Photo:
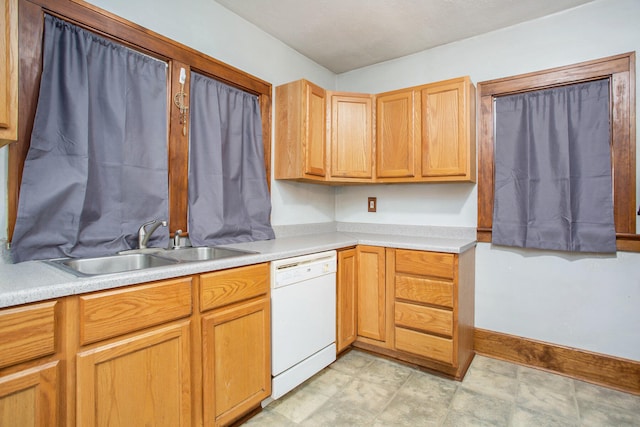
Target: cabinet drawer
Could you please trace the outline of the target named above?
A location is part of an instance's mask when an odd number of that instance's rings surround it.
[[[55,353],[55,309],[57,302],[53,301],[14,308],[0,310],[0,342],[2,346],[0,353],[0,368],[31,360]]]
[[[396,302],[395,307],[395,322],[396,326],[402,326],[413,329],[417,329],[442,335],[452,336],[453,328],[453,317],[451,311],[405,303],[400,302]]]
[[[189,316],[192,310],[191,297],[192,281],[190,277],[182,278],[82,296],[79,299],[80,333],[80,340],[82,345],[131,332],[177,319]]]
[[[396,299],[401,299],[453,308],[453,283],[450,281],[421,278],[397,274],[395,282],[396,282],[395,295]]]
[[[439,277],[453,279],[454,275],[454,254],[447,253],[431,252],[398,249],[396,252],[396,272],[400,272],[418,275]]]
[[[449,364],[453,364],[453,342],[451,339],[443,338],[397,327],[395,329],[395,337],[396,349],[437,360]]]
[[[267,263],[225,270],[200,275],[201,290],[200,299],[201,312],[207,310],[255,297],[267,293],[269,289],[269,267]]]

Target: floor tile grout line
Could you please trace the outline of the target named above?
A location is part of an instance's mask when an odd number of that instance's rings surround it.
[[[396,397],[400,391],[406,385],[410,379],[417,371],[415,368],[410,367],[408,368],[412,371],[411,373],[405,380],[397,389],[391,397],[383,407],[378,413],[374,415],[374,417],[373,421],[377,420],[378,417],[386,410]]]

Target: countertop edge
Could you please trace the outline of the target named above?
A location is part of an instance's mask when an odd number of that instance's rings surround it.
[[[395,236],[383,234],[343,232],[326,233],[280,238],[274,240],[232,244],[220,246],[249,250],[257,253],[211,261],[193,262],[153,268],[132,272],[82,278],[66,273],[44,262],[38,261],[16,264],[0,264],[0,309],[14,306],[127,286],[249,265],[318,252],[341,249],[358,245],[384,246],[394,248],[453,253],[462,253],[476,246],[477,241],[469,239],[409,236]],[[15,282],[30,284],[20,287]]]

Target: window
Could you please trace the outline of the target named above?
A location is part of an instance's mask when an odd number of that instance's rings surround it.
[[[192,70],[215,78],[227,84],[257,96],[261,114],[264,155],[263,163],[268,181],[270,174],[271,99],[272,88],[269,83],[234,68],[204,54],[109,13],[105,13],[96,7],[82,2],[43,0],[18,0],[20,11],[18,28],[20,40],[19,55],[19,71],[21,84],[19,90],[19,118],[18,141],[9,145],[8,188],[8,239],[12,239],[15,225],[22,173],[33,127],[42,68],[42,36],[45,12],[52,15],[159,59],[168,62],[168,81],[166,85],[168,132],[169,230],[173,232],[179,229],[187,231],[187,220],[189,133],[183,131],[184,126],[181,122],[178,108],[173,103],[174,96],[184,88],[188,98],[190,75]],[[183,87],[180,82],[180,68],[186,70],[186,80]]]
[[[478,88],[480,113],[478,127],[478,241],[491,243],[494,199],[494,153],[494,98],[501,96],[601,79],[609,79],[611,87],[610,111],[611,115],[611,140],[614,218],[618,250],[640,251],[640,236],[635,233],[636,212],[635,199],[636,190],[635,113],[635,53],[628,53],[589,62],[506,78],[479,83]]]
[[[151,219],[166,219],[168,214],[167,175],[166,63],[135,51],[50,15],[45,15],[44,65],[29,153],[26,159],[20,191],[20,205],[12,241],[12,253],[15,261],[64,257],[101,256],[136,247],[138,226]],[[157,233],[153,238],[155,246],[167,246],[169,235]]]

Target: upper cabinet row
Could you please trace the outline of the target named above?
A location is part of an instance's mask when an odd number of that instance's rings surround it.
[[[276,87],[276,111],[275,178],[334,184],[345,183],[438,182],[475,182],[475,88],[468,76],[374,95],[328,91],[303,79]]]

